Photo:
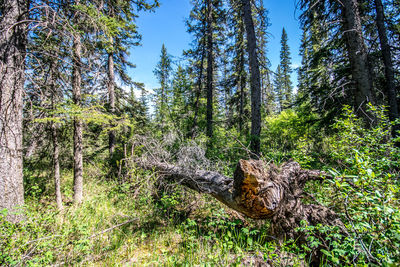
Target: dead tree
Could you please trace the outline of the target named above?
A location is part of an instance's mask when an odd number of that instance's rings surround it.
[[[163,176],[171,179],[198,192],[209,194],[229,207],[253,219],[269,219],[271,223],[271,234],[280,240],[300,237],[296,230],[303,221],[311,225],[321,224],[325,225],[338,226],[345,231],[343,224],[336,214],[327,207],[316,204],[304,204],[301,200],[304,195],[304,187],[307,181],[316,180],[323,180],[324,173],[314,170],[303,170],[297,162],[291,161],[284,164],[279,168],[272,164],[268,165],[259,160],[239,160],[233,179],[212,171],[196,170],[189,170],[182,167],[160,162],[140,163],[143,167],[155,169]]]

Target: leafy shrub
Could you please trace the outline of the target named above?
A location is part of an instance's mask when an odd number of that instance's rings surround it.
[[[265,157],[279,164],[292,158],[299,162],[304,167],[309,167],[314,166],[314,168],[318,167],[318,157],[321,153],[320,147],[319,147],[323,132],[317,123],[318,119],[318,115],[316,113],[308,112],[303,112],[300,108],[299,110],[287,109],[278,114],[272,115],[265,118],[265,126],[262,135],[262,151]]]
[[[338,164],[340,170],[332,168],[328,170],[335,179],[327,181],[316,194],[319,200],[332,207],[340,214],[348,232],[348,236],[341,236],[332,229],[328,229],[324,226],[305,226],[301,229],[309,233],[310,238],[314,238],[318,245],[323,244],[326,249],[322,250],[329,262],[336,264],[343,264],[350,265],[363,263],[400,264],[400,234],[399,187],[398,172],[400,152],[399,148],[395,146],[395,140],[390,138],[391,124],[385,114],[384,109],[370,106],[377,119],[377,123],[369,128],[364,127],[361,119],[357,118],[348,106],[344,108],[344,118],[337,121],[334,127],[338,131],[335,135],[329,138],[331,155]]]

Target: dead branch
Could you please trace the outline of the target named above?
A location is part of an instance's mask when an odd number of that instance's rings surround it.
[[[99,232],[95,233],[88,237],[88,239],[91,239],[95,237],[103,234],[113,230],[117,228],[134,222],[138,220],[137,218],[132,218],[134,219],[131,219],[125,222],[118,224],[106,229]]]

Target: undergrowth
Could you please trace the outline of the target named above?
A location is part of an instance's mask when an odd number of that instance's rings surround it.
[[[264,137],[264,160],[279,163],[290,157],[300,162],[304,168],[318,167],[335,178],[321,183],[308,183],[307,188],[308,196],[303,200],[310,203],[318,202],[332,208],[344,222],[348,234],[340,233],[337,228],[320,225],[303,225],[298,230],[306,234],[307,244],[297,244],[296,240],[277,241],[268,234],[269,222],[248,220],[226,208],[210,196],[198,194],[177,184],[159,184],[155,173],[132,167],[123,178],[107,179],[106,167],[101,164],[93,164],[85,166],[85,199],[81,205],[72,205],[72,173],[64,171],[62,176],[64,211],[58,211],[55,206],[53,186],[45,172],[25,171],[26,201],[24,210],[25,220],[17,224],[11,224],[5,220],[6,210],[0,213],[0,265],[11,266],[76,265],[103,266],[247,266],[262,262],[275,266],[304,266],[311,260],[310,255],[318,248],[323,254],[322,266],[356,266],[376,265],[395,266],[400,263],[399,161],[400,152],[395,144],[396,140],[389,139],[390,125],[383,110],[371,107],[378,121],[373,127],[365,128],[348,107],[344,109],[344,115],[333,127],[335,133],[317,140],[312,138],[313,129],[304,127],[304,118],[294,112],[288,112],[268,120],[270,139]],[[234,154],[228,154],[225,166],[235,166]],[[233,170],[225,168],[227,176]],[[289,128],[284,131],[278,131],[283,127]],[[278,151],[281,141],[283,149]],[[273,135],[281,137],[273,140]]]
[[[133,176],[128,180],[123,182],[99,180],[95,177],[85,176],[85,201],[78,206],[67,203],[63,211],[57,211],[52,198],[48,195],[38,192],[33,192],[26,198],[25,213],[25,220],[18,224],[8,223],[5,219],[5,211],[0,217],[0,265],[11,266],[79,265],[112,266],[118,265],[135,266],[217,265],[230,266],[243,265],[244,261],[253,262],[256,257],[265,260],[299,262],[294,255],[288,254],[285,259],[281,259],[279,250],[275,242],[267,241],[267,228],[258,222],[248,222],[240,219],[232,213],[227,213],[224,207],[210,197],[199,195],[180,186],[176,186],[160,197],[155,197],[157,189],[154,183],[148,182],[147,186],[141,186],[141,181],[153,178],[152,172],[135,171]],[[63,184],[72,184],[72,174],[63,173]],[[87,173],[99,173],[95,170],[98,166],[86,166],[92,170]],[[71,193],[66,190],[67,201]],[[51,187],[50,183],[45,187]]]

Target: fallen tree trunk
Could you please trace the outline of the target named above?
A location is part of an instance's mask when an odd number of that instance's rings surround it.
[[[179,183],[199,192],[209,194],[229,207],[253,219],[269,219],[271,223],[271,234],[277,238],[281,239],[300,238],[296,231],[302,220],[309,225],[325,225],[338,226],[345,232],[343,224],[335,213],[325,206],[314,204],[304,204],[301,200],[303,196],[306,182],[312,180],[323,180],[324,173],[314,170],[303,170],[297,162],[291,161],[284,164],[279,168],[272,164],[266,165],[260,160],[239,160],[233,179],[212,171],[196,170],[189,170],[185,168],[165,163],[155,162],[141,166],[155,169],[161,174],[170,178]]]

